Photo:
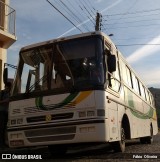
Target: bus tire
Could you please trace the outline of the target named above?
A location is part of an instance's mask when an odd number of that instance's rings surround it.
[[[125,130],[122,126],[121,129],[121,140],[120,141],[112,142],[111,144],[115,152],[125,152]]]
[[[52,157],[59,157],[65,155],[67,151],[67,147],[66,146],[56,145],[49,145],[48,148],[50,153]]]
[[[140,140],[141,143],[144,144],[152,144],[153,142],[153,129],[151,124],[150,129],[150,136],[145,137],[141,137]]]

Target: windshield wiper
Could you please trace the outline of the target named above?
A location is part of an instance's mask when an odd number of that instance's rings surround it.
[[[38,80],[33,84],[32,84],[26,92],[27,93],[29,93],[35,86],[37,90],[40,85],[39,84],[42,80],[43,84],[47,79],[47,75],[44,75],[43,77]]]

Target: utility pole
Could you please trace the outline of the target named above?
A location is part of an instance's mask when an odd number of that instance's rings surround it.
[[[102,16],[99,12],[97,12],[96,19],[95,31],[100,31],[101,29],[101,24],[102,18],[101,20]]]

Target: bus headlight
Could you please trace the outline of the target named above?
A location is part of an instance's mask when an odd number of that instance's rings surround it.
[[[10,121],[11,125],[16,125],[16,119],[12,119],[14,120],[11,120],[11,123]]]
[[[97,116],[103,117],[104,115],[105,117],[105,110],[103,109],[98,109],[97,112]]]
[[[86,112],[84,110],[83,112],[79,112],[79,117],[86,117]]]
[[[10,123],[13,127],[13,125],[19,125],[23,123],[23,118],[19,118],[17,119],[12,119],[11,118]]]
[[[81,118],[84,117],[91,117],[95,116],[95,111],[90,110],[88,111],[83,111],[79,112],[78,116]]]
[[[87,111],[87,116],[90,117],[95,116],[95,112],[93,111]]]
[[[23,138],[23,134],[21,133],[12,133],[14,134],[10,134],[10,138],[11,140],[14,139],[18,139]]]
[[[21,119],[17,119],[17,124],[22,124],[23,122],[23,118],[19,118]]]
[[[90,126],[86,127],[80,127],[79,129],[80,133],[84,133],[95,132],[96,130],[95,126]]]

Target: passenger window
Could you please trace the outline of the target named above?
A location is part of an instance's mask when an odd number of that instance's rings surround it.
[[[141,95],[144,100],[145,98],[145,89],[141,82],[140,81],[140,85]]]
[[[126,68],[126,73],[128,86],[132,88],[132,82],[130,69],[127,67]]]
[[[149,101],[152,106],[152,101],[150,92],[148,92],[149,96]]]
[[[137,93],[141,96],[140,84],[138,78],[136,78],[138,86],[138,92]]]
[[[122,63],[121,61],[121,66],[122,76],[125,83],[129,82],[127,81],[128,79],[127,80],[126,70],[126,66],[123,61]]]
[[[135,75],[132,73],[132,75],[133,87],[134,91],[140,95],[139,82]]]
[[[149,101],[149,97],[148,92],[145,88],[146,100],[148,103]]]

